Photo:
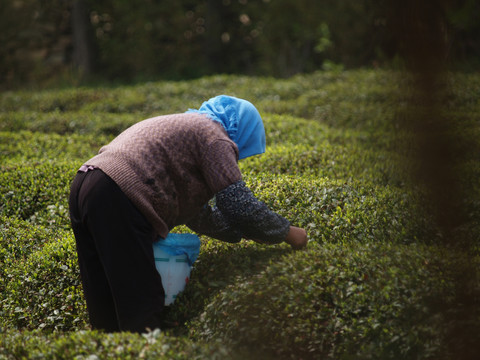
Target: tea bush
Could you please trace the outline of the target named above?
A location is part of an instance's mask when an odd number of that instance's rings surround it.
[[[33,252],[40,249],[44,243],[46,243],[55,234],[53,229],[31,224],[25,221],[17,219],[13,217],[1,216],[0,219],[0,264],[2,268],[8,264],[23,260]]]
[[[85,331],[66,333],[56,333],[48,335],[40,331],[31,331],[20,333],[13,331],[6,331],[0,339],[0,358],[8,360],[19,359],[65,359],[88,360],[113,358],[133,360],[140,359],[169,359],[173,360],[188,359],[220,359],[224,358],[241,359],[220,344],[213,344],[205,345],[191,342],[185,339],[172,337],[156,331],[142,335],[127,333],[106,334],[93,331]]]
[[[31,254],[39,250],[52,239],[57,238],[63,231],[54,230],[50,228],[32,224],[26,221],[20,220],[12,217],[0,216],[0,266],[2,270],[0,273],[0,293],[5,295],[5,287],[9,278],[9,271],[5,270],[20,262],[25,261]]]
[[[254,157],[240,164],[243,173],[263,171],[281,175],[295,175],[302,176],[307,175],[319,177],[327,177],[333,179],[343,179],[347,181],[364,182],[385,185],[403,186],[405,180],[399,175],[398,170],[402,163],[394,154],[390,155],[383,152],[368,150],[358,146],[332,144],[326,140],[313,146],[309,145],[295,145],[289,144],[272,146],[267,149],[267,153],[262,157]],[[357,154],[354,158],[350,155],[353,153]]]
[[[48,242],[39,250],[33,253],[23,261],[19,261],[7,268],[7,281],[2,301],[2,320],[4,327],[22,329],[69,330],[85,327],[86,320],[85,303],[80,284],[80,279],[75,248],[75,243],[70,233],[53,241]]]
[[[84,114],[111,113],[124,117],[136,112],[137,122],[142,116],[178,112],[184,112],[188,107],[199,107],[202,101],[219,94],[228,94],[251,100],[263,112],[292,115],[299,117],[321,120],[334,127],[342,127],[346,126],[360,128],[373,125],[382,127],[388,124],[385,117],[391,118],[390,108],[392,97],[398,95],[400,86],[405,80],[393,72],[360,70],[351,72],[335,73],[316,72],[307,76],[301,75],[283,80],[268,78],[227,75],[217,75],[189,81],[147,83],[142,85],[128,86],[51,90],[40,92],[21,91],[4,93],[0,99],[0,108],[5,112],[16,113],[29,112],[46,113],[61,113],[72,114],[77,113]]]
[[[419,206],[417,196],[412,192],[388,187],[372,186],[365,186],[359,182],[324,179],[304,177],[294,177],[265,175],[247,179],[247,184],[258,198],[296,225],[306,228],[312,240],[319,242],[340,242],[348,239],[352,241],[367,242],[391,242],[408,243],[420,241],[428,242],[433,240],[432,234],[435,230],[427,217],[415,215],[423,212]]]
[[[443,353],[446,333],[442,301],[447,297],[451,311],[455,311],[457,305],[453,300],[454,278],[443,270],[452,266],[461,266],[457,258],[437,249],[414,245],[372,244],[365,245],[353,244],[348,247],[336,244],[325,244],[321,246],[311,246],[307,251],[290,254],[271,262],[267,269],[252,277],[240,277],[205,307],[205,311],[192,327],[195,336],[207,340],[220,340],[236,349],[247,358],[258,359],[283,358],[300,359],[370,359],[451,358],[452,354]],[[477,311],[476,317],[474,321],[480,321]]]
[[[49,133],[55,133],[63,135],[68,134],[89,134],[90,139],[100,135],[116,135],[129,126],[138,121],[138,114],[126,114],[96,113],[84,111],[68,111],[62,112],[56,109],[50,112],[31,111],[31,110],[19,112],[15,111],[0,113],[0,131],[15,131],[26,130],[34,132]]]
[[[69,228],[68,203],[68,195],[71,182],[77,169],[82,163],[62,161],[55,162],[30,163],[8,166],[3,166],[0,175],[0,215],[22,219],[38,225],[56,226],[63,228]]]
[[[99,136],[93,137],[85,135],[70,134],[68,137],[55,134],[49,134],[27,131],[9,132],[0,133],[0,159],[3,164],[26,162],[45,162],[45,159],[54,159],[55,162],[63,162],[76,160],[76,162],[87,159],[95,155],[101,146],[109,142],[111,140],[105,136]],[[28,147],[24,146],[28,143]]]
[[[187,330],[177,326],[200,315],[204,308],[218,292],[224,289],[239,276],[252,276],[265,268],[268,264],[268,260],[278,258],[283,254],[292,252],[287,246],[283,245],[272,247],[262,246],[245,240],[238,244],[222,243],[202,236],[201,252],[191,271],[191,275],[188,285],[185,290],[166,311],[165,320],[165,326],[172,327],[172,331],[184,334]]]

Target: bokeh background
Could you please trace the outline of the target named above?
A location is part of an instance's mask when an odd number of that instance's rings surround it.
[[[403,67],[405,58],[403,53],[409,45],[404,35],[404,28],[417,20],[419,4],[413,1],[377,0],[135,0],[1,0],[0,5],[0,82],[3,89],[21,86],[26,84],[39,86],[86,81],[106,81],[125,82],[167,79],[185,79],[220,73],[235,73],[284,77],[321,69],[371,67]],[[429,8],[433,18],[442,20],[437,40],[446,45],[445,60],[451,69],[466,71],[476,70],[480,64],[480,6],[477,0],[442,0],[419,2]],[[421,37],[424,32],[420,26],[417,35]]]

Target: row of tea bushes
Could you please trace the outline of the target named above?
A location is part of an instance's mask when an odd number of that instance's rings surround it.
[[[286,114],[292,114],[303,117],[312,117],[318,107],[328,104],[359,104],[384,103],[390,100],[392,94],[397,94],[399,90],[399,78],[397,74],[381,71],[353,71],[341,73],[329,73],[321,72],[305,75],[301,75],[282,80],[271,78],[252,77],[231,75],[217,75],[188,81],[148,83],[131,86],[85,88],[52,90],[37,92],[7,92],[0,100],[0,107],[5,111],[37,111],[46,113],[57,110],[62,112],[86,110],[90,112],[131,113],[162,113],[182,111],[218,94],[229,94],[243,98],[247,98],[264,111]]]
[[[313,240],[321,243],[328,242],[338,242],[347,239],[351,241],[380,243],[384,242],[403,243],[409,243],[421,241],[429,242],[436,238],[431,235],[433,231],[431,219],[424,216],[425,210],[420,204],[416,194],[392,187],[376,186],[372,184],[367,185],[357,182],[332,181],[327,178],[297,177],[264,175],[247,180],[247,184],[259,199],[298,226],[305,227]]]
[[[73,112],[75,111],[63,112],[56,110],[50,112],[29,111],[25,112],[6,112],[0,113],[0,131],[2,131],[2,142],[19,131],[24,136],[30,132],[42,136],[36,133],[43,133],[64,135],[69,134],[70,142],[80,141],[85,134],[85,139],[90,139],[90,143],[94,141],[100,142],[109,139],[118,134],[129,126],[146,118],[147,114],[138,113],[118,114],[103,112],[94,113],[86,111]],[[262,115],[267,133],[267,145],[288,143],[308,145],[317,145],[327,139],[334,144],[345,145],[353,143],[371,147],[375,134],[361,129],[351,129],[347,131],[334,128],[318,122],[286,114],[275,114],[262,111]],[[389,139],[378,135],[375,141],[385,147],[380,141]],[[153,113],[149,116],[163,115],[160,113]]]
[[[408,169],[409,165],[396,154],[376,151],[353,144],[346,145],[334,144],[328,141],[319,142],[314,146],[302,144],[294,145],[288,143],[284,145],[274,145],[268,148],[267,154],[261,157],[254,157],[246,160],[239,165],[243,173],[257,173],[261,171],[279,175],[290,175],[324,177],[332,179],[342,179],[347,182],[354,181],[383,185],[390,185],[402,187],[407,179],[399,172],[400,168]]]
[[[208,98],[223,93],[249,99],[263,112],[291,115],[319,120],[333,127],[344,128],[395,130],[391,125],[399,125],[403,120],[391,112],[402,109],[406,99],[415,96],[404,73],[395,73],[387,71],[358,70],[338,73],[318,72],[306,75],[298,75],[289,79],[280,79],[226,75],[219,75],[188,81],[152,83],[129,86],[65,89],[36,92],[27,91],[5,92],[0,99],[0,107],[3,112],[0,123],[8,122],[12,126],[29,127],[30,119],[34,125],[39,117],[44,118],[55,129],[68,132],[81,130],[74,123],[63,121],[59,113],[77,113],[89,123],[97,114],[110,113],[128,123],[136,116],[135,122],[146,116],[185,111],[188,107],[197,107]],[[442,104],[457,115],[459,110],[474,114],[478,112],[478,95],[480,87],[480,77],[475,74],[447,74],[445,81],[450,88]],[[8,120],[15,115],[18,121]],[[51,113],[59,121],[53,121]],[[27,114],[25,118],[16,114]]]
[[[63,112],[56,109],[50,112],[34,111],[13,111],[0,113],[0,131],[5,131],[16,132],[24,130],[43,133],[56,133],[61,135],[70,134],[87,134],[92,138],[108,135],[116,135],[129,126],[142,119],[142,115],[131,113],[120,114],[104,112],[98,113],[93,113],[89,111],[67,111]]]
[[[63,163],[69,161],[74,165],[80,161],[88,159],[98,152],[101,146],[109,142],[112,137],[102,136],[94,136],[71,134],[67,136],[63,136],[55,133],[43,133],[27,131],[22,131],[14,132],[10,131],[0,132],[0,160],[4,166],[11,164],[12,167],[20,163],[32,164],[46,162],[59,162]]]
[[[466,265],[460,259],[467,254],[452,254],[444,250],[420,245],[368,244],[355,243],[348,246],[337,244],[312,245],[307,251],[285,255],[279,259],[273,260],[267,269],[252,277],[239,277],[206,306],[205,311],[191,326],[193,335],[204,340],[220,340],[250,359],[319,359],[454,359],[456,354],[449,353],[445,346],[448,341],[450,320],[459,313],[462,305],[455,296],[456,277],[444,269],[460,269]],[[477,310],[470,314],[470,322],[478,325],[480,315]],[[480,340],[480,334],[473,334],[473,339]]]
[[[430,230],[427,219],[416,217],[418,198],[411,192],[394,187],[376,185],[369,181],[339,180],[331,180],[334,174],[323,173],[331,176],[322,178],[310,176],[318,173],[313,164],[307,162],[307,165],[293,162],[292,169],[296,174],[283,174],[279,170],[277,175],[272,175],[277,167],[284,166],[288,170],[287,164],[292,164],[288,156],[272,162],[268,158],[263,162],[259,159],[256,171],[250,164],[252,170],[245,175],[245,179],[257,197],[299,226],[304,226],[310,231],[313,238],[319,241],[336,241],[338,234],[349,233],[352,239],[359,241],[390,241],[411,242],[423,237]],[[0,174],[0,215],[26,220],[33,224],[61,229],[69,229],[68,198],[70,184],[81,161],[73,162],[59,161],[34,164],[13,165],[5,167],[5,171]],[[351,161],[353,174],[355,161]],[[343,173],[348,174],[347,165]]]
[[[395,101],[401,94],[401,85],[404,81],[399,79],[399,75],[391,72],[352,71],[338,74],[320,72],[307,75],[300,75],[286,80],[228,75],[219,75],[190,81],[151,83],[133,86],[121,86],[113,88],[87,88],[52,90],[40,92],[15,92],[5,93],[0,99],[0,108],[4,110],[0,117],[0,130],[28,129],[34,131],[55,131],[60,133],[83,132],[108,133],[117,132],[121,127],[152,116],[185,111],[190,108],[198,108],[204,100],[219,94],[227,94],[247,99],[257,106],[262,114],[268,113],[292,116],[316,120],[338,129],[346,128],[371,131],[386,130],[393,130]]]
[[[143,359],[167,359],[171,360],[194,359],[241,359],[220,344],[213,344],[208,346],[192,342],[182,338],[173,338],[156,330],[143,335],[127,333],[106,334],[93,331],[85,331],[47,334],[41,331],[31,331],[20,333],[16,331],[6,331],[0,338],[0,358],[9,360],[18,359],[73,359],[77,360],[118,359],[132,360]]]

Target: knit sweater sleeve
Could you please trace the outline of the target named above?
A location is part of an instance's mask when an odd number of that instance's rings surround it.
[[[238,150],[232,142],[219,139],[210,144],[202,159],[202,173],[205,180],[212,192],[215,194],[241,179],[242,175],[237,163],[238,155]]]
[[[216,194],[216,207],[209,210],[204,210],[195,221],[188,224],[192,229],[218,239],[230,242],[238,242],[242,236],[243,238],[261,240],[267,243],[272,244],[283,242],[285,239],[289,230],[290,224],[287,220],[269,209],[265,204],[257,199],[243,181],[238,181]]]

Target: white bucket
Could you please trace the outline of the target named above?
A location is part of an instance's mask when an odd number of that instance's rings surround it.
[[[154,249],[155,265],[162,278],[162,283],[165,293],[165,305],[169,305],[173,303],[178,294],[184,290],[186,284],[188,283],[191,270],[191,268],[188,263],[187,255],[171,255],[156,246]]]

